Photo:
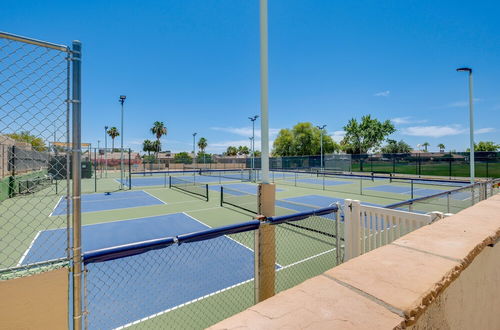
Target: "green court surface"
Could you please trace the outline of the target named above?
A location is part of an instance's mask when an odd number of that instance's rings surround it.
[[[275,172],[273,178],[277,186],[277,200],[276,215],[285,215],[327,206],[333,201],[343,204],[343,199],[356,199],[370,205],[382,206],[409,199],[412,186],[407,182],[391,182],[387,179],[374,180],[351,177],[342,178],[328,177],[318,177],[312,174],[292,174]],[[164,202],[142,206],[114,208],[93,212],[83,201],[82,225],[102,224],[124,220],[143,218],[183,212],[209,227],[217,227],[251,220],[255,214],[230,205],[220,206],[219,181],[209,182],[209,202],[202,198],[162,184],[151,186],[132,186],[131,192],[143,192],[152,198]],[[343,234],[342,224],[320,217],[311,217],[304,221],[308,227],[324,227],[324,232],[331,232],[330,236],[304,230],[282,224],[276,226],[277,263],[276,290],[281,291],[296,285],[337,265],[337,244],[342,244]],[[68,218],[64,215],[51,215],[59,204],[64,204],[65,183],[59,182],[56,192],[55,184],[29,195],[19,196],[5,200],[0,205],[1,211],[8,220],[0,229],[0,269],[20,265],[40,233],[52,229],[65,228]],[[162,312],[154,317],[148,317],[133,326],[140,328],[154,328],[156,322],[168,322],[174,328],[203,328],[253,305],[253,281],[246,281]],[[105,192],[111,192],[111,196],[120,194],[119,173],[108,173],[108,178],[82,179],[82,200],[89,196],[105,196]],[[241,191],[242,201],[257,204],[257,197],[247,191],[257,191],[257,184],[238,180],[221,182],[223,186],[230,187],[236,185]],[[236,242],[253,251],[253,231],[228,235]],[[422,183],[413,183],[413,192],[444,191],[457,187]],[[460,199],[453,200],[453,212],[470,205],[466,195],[460,195]],[[438,200],[423,206],[421,211],[442,211],[443,199]],[[147,304],[149,298],[145,296],[141,303]],[[156,174],[160,178],[166,174]],[[107,290],[104,283],[102,290]]]

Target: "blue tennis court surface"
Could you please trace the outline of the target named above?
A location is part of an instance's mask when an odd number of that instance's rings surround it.
[[[90,324],[99,329],[111,329],[163,312],[177,306],[253,279],[253,268],[254,256],[252,250],[226,236],[222,236],[215,239],[172,246],[125,258],[88,265],[87,293],[92,297],[88,316]],[[82,231],[84,253],[92,250],[157,238],[172,236],[210,228],[184,213],[166,215],[83,226]],[[65,256],[65,229],[41,231],[20,264],[26,264]],[[106,279],[106,293],[102,295],[102,284]],[[41,248],[51,246],[51,252]],[[110,310],[116,318],[109,318]],[[141,303],[147,296],[148,304]],[[228,270],[221,273],[221,269]]]
[[[82,213],[128,208],[166,204],[159,199],[144,191],[125,191],[121,192],[114,192],[108,195],[104,193],[84,194],[81,197],[81,201]],[[66,199],[61,199],[56,206],[50,216],[66,215]]]

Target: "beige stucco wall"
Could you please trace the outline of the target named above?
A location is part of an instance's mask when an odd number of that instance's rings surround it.
[[[433,329],[500,329],[500,243],[492,247],[486,247],[460,275],[457,279],[446,288],[419,318],[416,323],[408,328],[412,330]]]
[[[275,296],[215,325],[210,329],[390,329],[500,329],[500,236],[500,193],[452,216],[423,227],[387,245],[348,261],[320,275]]]
[[[0,329],[49,329],[53,330],[62,329],[67,329],[68,321],[68,272],[66,268],[46,272],[39,274],[10,280],[0,281]]]

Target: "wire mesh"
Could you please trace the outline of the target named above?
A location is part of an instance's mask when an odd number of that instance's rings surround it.
[[[2,166],[0,182],[0,271],[5,275],[10,269],[15,276],[23,276],[40,270],[32,265],[42,264],[48,260],[68,257],[69,234],[68,230],[69,214],[69,175],[70,153],[68,149],[57,144],[69,145],[69,104],[70,64],[67,51],[60,50],[9,39],[7,34],[0,34],[0,162]],[[52,214],[56,208],[60,211],[58,217]]]
[[[276,234],[276,258],[277,262],[276,279],[275,287],[277,293],[299,284],[304,281],[320,274],[338,265],[343,260],[343,223],[337,208],[332,208],[329,212],[319,215],[312,214],[299,220],[294,220],[296,215],[278,217],[282,219],[279,223],[275,225]]]
[[[103,262],[85,264],[85,299],[86,303],[85,324],[87,329],[107,329],[132,326],[139,328],[198,329],[203,329],[245,309],[254,304],[254,288],[253,284],[254,270],[254,230],[216,237],[206,240],[177,244],[140,254]]]
[[[179,178],[180,177],[170,176],[169,179],[169,187],[178,189],[188,193],[200,196],[204,198],[208,201],[209,199],[208,185],[195,182],[193,179],[193,181]]]
[[[258,197],[257,195],[235,189],[225,187],[221,185],[220,190],[220,196],[221,208],[226,204],[254,214],[258,214],[259,210],[258,203]]]

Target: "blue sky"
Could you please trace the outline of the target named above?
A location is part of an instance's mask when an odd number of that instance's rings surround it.
[[[460,65],[474,68],[476,140],[500,141],[500,23],[498,16],[500,5],[499,1],[381,1],[269,0],[269,100],[271,137],[281,128],[290,127],[300,121],[327,125],[328,132],[338,140],[342,135],[342,127],[350,118],[370,114],[377,118],[393,120],[398,130],[391,138],[405,140],[413,146],[428,141],[434,151],[438,143],[444,143],[448,149],[464,150],[468,143],[467,79],[465,74],[454,72]],[[83,140],[94,144],[103,139],[104,126],[120,126],[118,95],[127,94],[124,143],[136,150],[144,138],[153,138],[148,130],[155,120],[164,121],[170,131],[163,141],[163,149],[179,151],[192,149],[192,132],[207,138],[210,152],[222,152],[229,145],[249,144],[251,125],[247,117],[260,113],[258,0],[66,1],[3,1],[0,16],[0,30],[64,44],[78,38],[83,44]]]

